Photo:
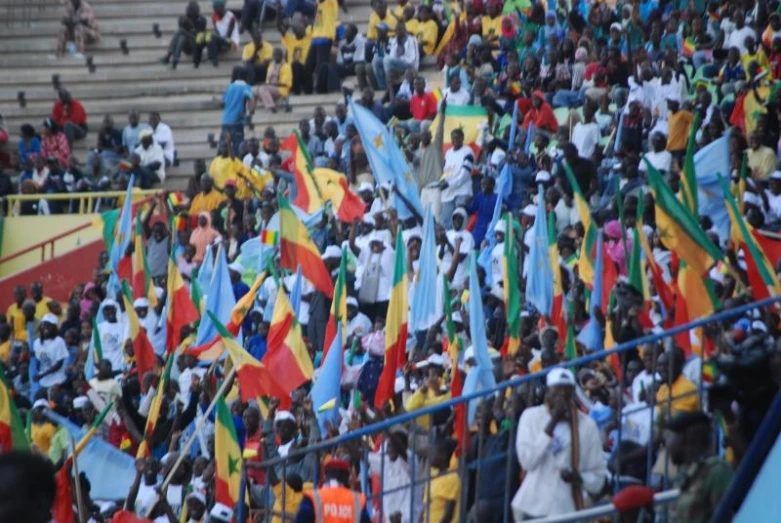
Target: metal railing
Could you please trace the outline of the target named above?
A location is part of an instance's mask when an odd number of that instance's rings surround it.
[[[458,474],[460,481],[459,513],[453,515],[453,521],[514,521],[509,502],[516,493],[516,480],[520,485],[520,477],[513,477],[518,462],[515,451],[516,418],[512,418],[507,427],[498,426],[495,435],[478,430],[476,443],[461,449],[457,466],[443,472],[434,471],[428,455],[439,435],[451,436],[452,431],[440,435],[432,422],[426,430],[415,422],[425,416],[431,417],[468,402],[485,398],[505,397],[507,391],[543,378],[554,367],[574,368],[648,344],[653,344],[705,325],[741,316],[751,310],[769,306],[781,301],[781,297],[774,297],[726,310],[656,334],[647,335],[619,345],[609,350],[592,353],[570,361],[560,363],[536,373],[514,378],[487,389],[410,412],[350,431],[337,437],[315,442],[306,447],[289,452],[286,457],[276,457],[259,462],[244,462],[242,468],[242,484],[238,506],[239,520],[244,520],[247,471],[259,469],[265,471],[265,484],[250,485],[253,500],[264,509],[265,521],[293,521],[296,515],[272,510],[272,480],[281,481],[284,486],[294,471],[303,469],[311,475],[300,478],[317,486],[321,475],[319,469],[322,456],[347,448],[361,456],[361,488],[367,499],[367,506],[372,502],[378,505],[377,522],[389,521],[384,505],[387,496],[403,490],[409,494],[409,507],[397,507],[403,514],[402,520],[417,523],[424,508],[423,497],[430,499],[432,482],[451,474]],[[386,466],[391,466],[383,443],[378,452],[370,453],[371,438],[382,433],[384,442],[392,430],[404,427],[408,432],[407,468],[410,480],[398,487],[388,488],[384,483]],[[648,461],[646,478],[635,478],[637,483],[649,483],[654,443],[654,412],[670,411],[672,401],[680,398],[669,395],[665,405],[656,406],[654,394],[646,408],[650,410],[651,426],[646,457]],[[471,512],[467,520],[470,497],[483,503],[479,496],[481,481],[499,481],[491,484],[500,489],[500,497],[483,514],[477,503],[472,503]],[[616,509],[609,504],[576,513],[558,516],[544,521],[580,521],[612,513]],[[613,472],[614,488],[618,488],[621,481],[621,456],[618,450],[622,441],[623,418],[631,413],[623,413],[623,386],[620,384],[618,438],[615,443],[617,466]],[[660,487],[664,492],[658,496],[658,503],[664,504],[674,500],[678,493],[667,484],[668,456],[664,464],[664,481]],[[379,492],[372,491],[369,473],[370,455],[379,476]],[[486,438],[502,436],[498,450],[484,456]],[[313,471],[300,465],[309,456],[314,456]],[[423,523],[430,523],[430,504],[426,504]],[[699,388],[692,393],[703,399],[702,373]],[[281,488],[281,507],[285,507],[286,488]],[[467,416],[463,416],[463,434],[468,433]]]
[[[72,193],[38,194],[24,194],[8,195],[4,199],[7,203],[7,216],[19,216],[21,209],[21,203],[45,200],[49,202],[67,202],[68,208],[68,214],[91,214],[115,207],[113,202],[126,196],[126,190],[119,191],[86,192]],[[163,193],[161,189],[148,189],[144,190],[140,189],[132,193],[133,201],[137,201]]]

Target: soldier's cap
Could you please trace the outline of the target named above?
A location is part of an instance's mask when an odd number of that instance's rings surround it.
[[[681,432],[693,426],[700,424],[711,424],[711,418],[706,414],[702,412],[688,412],[686,413],[679,413],[671,419],[666,428],[673,432]]]
[[[348,461],[341,459],[337,458],[333,458],[328,460],[324,463],[325,470],[342,471],[349,471],[350,465]]]
[[[651,506],[654,499],[654,493],[652,489],[641,485],[631,485],[621,490],[617,495],[613,497],[613,504],[618,512],[623,512]]]

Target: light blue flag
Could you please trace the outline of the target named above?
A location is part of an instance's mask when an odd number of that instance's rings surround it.
[[[342,324],[338,322],[336,335],[319,370],[317,379],[311,389],[312,406],[317,418],[322,434],[327,432],[326,422],[338,423],[341,388],[341,375],[343,358],[342,335]]]
[[[155,353],[159,356],[163,358],[166,350],[167,324],[167,302],[162,308],[158,323],[158,327],[154,333],[148,333],[149,342],[151,343]]]
[[[603,230],[599,228],[597,236],[597,242],[596,247],[597,251],[594,272],[594,283],[589,305],[589,320],[585,326],[577,336],[577,341],[589,350],[594,351],[598,351],[602,350],[603,344],[603,333],[594,313],[594,310],[602,307],[603,282],[604,260],[603,237]]]
[[[622,137],[624,111],[621,109],[617,125],[615,139],[613,145],[613,151],[617,151],[621,143]]]
[[[524,145],[524,150],[525,154],[530,155],[530,148],[533,141],[534,131],[535,131],[533,123],[530,123],[528,131],[526,137]]]
[[[88,348],[88,352],[86,361],[84,365],[84,374],[87,381],[88,381],[95,377],[96,373],[96,365],[94,359],[95,351],[92,336]]]
[[[197,277],[197,281],[200,288],[204,293],[208,292],[211,282],[214,270],[214,255],[211,244],[206,247],[204,259],[198,271]]]
[[[121,212],[120,219],[114,243],[112,245],[109,258],[110,268],[115,271],[121,258],[123,257],[130,243],[133,230],[132,209],[132,191],[134,180],[134,175],[131,175],[129,180],[124,204]]]
[[[33,330],[33,322],[27,322],[26,326],[28,337],[28,346],[30,353],[30,359],[28,365],[28,378],[30,386],[30,395],[32,400],[40,388],[39,382],[33,380],[33,377],[39,373],[39,362],[34,352],[35,346],[35,338]]]
[[[289,297],[295,316],[298,317],[299,315],[301,299],[302,287],[302,266],[299,264],[297,268],[296,275],[292,289]]]
[[[508,150],[510,151],[514,150],[518,124],[518,104],[515,102],[513,102],[514,107],[513,110],[512,120],[509,135],[508,146]]]
[[[480,253],[478,261],[479,265],[484,269],[486,285],[491,286],[493,282],[491,267],[491,252],[497,243],[494,234],[494,229],[501,218],[503,199],[510,195],[512,187],[512,175],[510,167],[506,162],[500,173],[496,186],[497,197],[491,221],[487,229],[485,239],[489,243]]]
[[[90,495],[92,499],[99,499],[106,500],[115,499],[123,493],[128,492],[136,475],[134,459],[131,455],[122,452],[97,436],[94,436],[78,456],[78,463],[79,471],[85,473],[91,484]],[[65,428],[70,436],[77,442],[86,434],[87,430],[79,427],[66,418],[46,409],[43,413],[59,426]],[[71,455],[70,446],[66,455]]]
[[[231,282],[225,250],[219,246],[213,276],[206,295],[205,308],[216,316],[223,325],[227,324],[230,319],[231,312],[236,304]],[[211,315],[206,315],[201,318],[196,337],[195,346],[200,345],[214,339],[219,333],[211,319]]]
[[[423,240],[420,252],[418,273],[415,279],[409,318],[410,332],[415,332],[428,329],[435,324],[439,316],[437,310],[437,285],[438,281],[437,274],[437,258],[434,219],[429,205],[425,214]]]
[[[708,216],[714,224],[714,228],[719,236],[721,244],[725,245],[730,235],[731,226],[728,212],[717,175],[728,176],[731,171],[729,145],[729,132],[722,137],[707,145],[695,153],[694,157],[695,173],[698,189],[698,204],[700,216]]]
[[[465,380],[462,392],[464,396],[496,386],[491,359],[488,350],[484,313],[481,296],[481,291],[477,273],[476,253],[470,254],[469,301],[469,326],[476,364],[468,373]],[[469,401],[468,412],[468,422],[471,426],[474,422],[478,400]]]
[[[386,183],[394,184],[419,214],[423,214],[416,183],[412,175],[407,162],[400,150],[391,131],[368,109],[355,103],[350,99],[350,109],[358,132],[376,181],[380,185]],[[399,198],[394,198],[395,206],[399,217],[403,220],[409,218],[412,214],[405,203]]]
[[[529,254],[528,276],[525,294],[527,303],[533,305],[542,316],[550,317],[553,303],[553,276],[548,247],[548,225],[545,210],[544,188],[539,184],[538,189],[538,200],[537,211],[534,224],[532,228],[532,242]]]

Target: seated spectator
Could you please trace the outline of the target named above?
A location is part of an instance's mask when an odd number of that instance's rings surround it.
[[[414,91],[410,99],[410,110],[414,119],[418,124],[418,132],[422,126],[420,124],[433,121],[437,113],[437,103],[436,99],[432,93],[425,90],[426,84],[424,77],[416,76],[413,85]],[[417,132],[413,128],[410,132]]]
[[[154,141],[153,131],[148,128],[139,133],[140,143],[133,153],[138,157],[138,162],[133,170],[138,176],[138,181],[142,189],[147,189],[156,184],[165,182],[165,157],[162,147]]]
[[[748,166],[750,176],[758,181],[766,180],[776,167],[776,155],[773,149],[762,144],[761,139],[761,134],[757,131],[753,131],[749,137],[749,149],[747,150]]]
[[[139,136],[142,131],[151,128],[145,123],[140,123],[139,114],[135,109],[130,109],[128,112],[128,125],[122,130],[122,146],[124,150],[129,153],[135,151],[139,142]]]
[[[365,56],[367,43],[365,38],[358,30],[355,24],[348,24],[345,28],[344,33],[344,37],[340,42],[337,49],[336,62],[339,78],[343,79],[349,76],[355,75],[358,85],[361,90],[372,83],[368,76],[372,68],[366,66],[366,60]]]
[[[470,100],[470,92],[462,87],[461,77],[458,75],[452,75],[449,80],[448,87],[444,92],[443,97],[443,101],[446,100],[449,105],[456,106],[461,106],[468,105]]]
[[[191,215],[198,215],[203,212],[210,212],[218,209],[222,204],[226,197],[218,190],[214,188],[214,183],[212,177],[208,175],[204,175],[201,179],[201,191],[193,197],[190,206],[190,211]]]
[[[249,73],[249,78],[248,83],[251,85],[259,85],[265,82],[266,78],[267,70],[272,58],[273,48],[269,42],[263,40],[262,30],[258,27],[253,32],[251,41],[245,45],[242,51],[242,60],[245,64]]]
[[[220,240],[221,236],[219,232],[212,226],[212,215],[208,212],[201,212],[198,216],[198,226],[192,232],[190,236],[190,244],[194,246],[196,251],[193,260],[196,264],[202,263],[206,253],[206,247]]]
[[[418,45],[415,39],[407,34],[406,26],[403,24],[399,24],[396,29],[396,37],[390,40],[389,53],[383,58],[383,65],[385,73],[386,81],[394,85],[399,83],[404,73],[408,70],[417,71],[419,66],[419,52]]]
[[[433,55],[438,39],[438,27],[436,22],[432,17],[431,7],[427,5],[421,5],[418,10],[418,19],[417,30],[414,34],[423,55],[428,56]]]
[[[44,158],[55,157],[61,166],[67,166],[71,151],[67,138],[58,125],[50,118],[45,118],[42,130],[41,154]]]
[[[59,31],[57,46],[57,56],[60,57],[64,54],[66,47],[70,54],[80,57],[84,53],[86,44],[91,44],[95,43],[99,40],[100,36],[97,23],[92,9],[86,1],[82,0],[71,0],[65,4],[66,13],[62,20],[63,27]]]
[[[153,133],[154,142],[162,148],[165,158],[165,166],[168,167],[174,164],[175,160],[175,150],[172,132],[170,126],[162,122],[158,111],[150,112],[148,121]]]
[[[330,55],[332,45],[336,38],[336,33],[338,22],[338,0],[318,0],[312,30],[312,39],[306,61],[306,70],[309,71],[317,77],[321,68],[326,64],[330,63]],[[324,93],[323,86],[318,86],[317,93]]]
[[[398,19],[395,15],[388,12],[386,0],[374,0],[372,3],[372,11],[369,18],[366,34],[366,39],[370,41],[376,41],[379,39],[378,28],[378,24],[383,23],[387,25],[388,37],[394,36],[396,27],[398,23]]]
[[[20,129],[20,134],[21,136],[18,145],[19,160],[21,165],[24,165],[27,161],[31,157],[41,153],[41,139],[36,135],[34,127],[29,124],[23,124]]]
[[[96,154],[101,162],[105,164],[108,169],[113,169],[119,161],[121,157],[122,145],[122,132],[115,128],[113,119],[111,115],[105,114],[101,127],[98,131],[96,147],[88,152],[86,160],[86,164],[88,167],[93,165],[93,158]]]
[[[502,32],[502,2],[498,0],[489,0],[487,7],[486,15],[481,17],[481,33],[483,44],[494,49],[499,49],[499,38]]]
[[[290,65],[284,59],[284,52],[282,48],[276,47],[273,51],[273,60],[269,66],[265,84],[256,89],[256,97],[260,99],[266,109],[276,113],[277,110],[277,101],[288,96],[290,88],[292,84],[292,70]]]
[[[196,67],[200,64],[202,56],[203,49],[206,48],[208,58],[216,68],[218,65],[218,55],[227,51],[237,49],[239,44],[239,32],[238,23],[233,12],[226,9],[225,0],[214,0],[213,7],[212,21],[214,26],[213,31],[205,35],[203,39],[197,39],[194,59]]]
[[[390,40],[389,33],[389,26],[384,22],[380,22],[377,26],[377,39],[372,44],[372,58],[371,67],[373,75],[374,86],[378,89],[382,90],[386,89],[386,81],[384,65],[384,59],[389,53]]]
[[[186,9],[185,14],[179,17],[177,30],[171,38],[166,55],[161,59],[161,63],[167,65],[170,61],[172,70],[177,68],[182,52],[188,56],[194,54],[196,46],[197,27],[206,27],[206,20],[201,14],[199,5],[195,0],[188,2]]]
[[[78,100],[74,99],[66,89],[62,88],[58,92],[58,97],[53,106],[51,116],[67,137],[69,145],[72,147],[74,141],[83,139],[86,135],[88,130],[87,123],[87,115],[82,105]]]
[[[307,72],[305,64],[311,43],[312,37],[311,35],[312,29],[310,25],[305,25],[300,21],[295,21],[285,30],[280,29],[282,33],[281,41],[286,51],[286,58],[291,67],[292,73],[292,84],[291,91],[295,94],[311,94],[313,89],[311,72]]]

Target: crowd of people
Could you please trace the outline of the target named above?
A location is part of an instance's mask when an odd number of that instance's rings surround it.
[[[133,242],[110,229],[92,280],[76,286],[67,301],[51,300],[40,282],[17,288],[0,326],[0,353],[8,392],[31,446],[49,461],[13,453],[0,459],[22,486],[67,466],[72,426],[93,432],[117,451],[137,458],[129,491],[93,501],[87,473],[74,482],[66,506],[99,522],[129,511],[153,521],[229,521],[241,514],[265,521],[516,521],[552,516],[611,501],[631,521],[654,521],[653,493],[678,486],[682,495],[668,511],[669,521],[710,521],[781,383],[778,309],[746,305],[779,295],[781,198],[779,69],[781,29],[778,1],[702,2],[438,2],[422,5],[374,0],[366,32],[340,21],[338,0],[290,1],[274,5],[249,0],[235,13],[216,0],[210,29],[196,2],[189,3],[163,61],[175,68],[185,53],[199,66],[204,49],[215,66],[222,53],[237,51],[241,32],[251,35],[223,97],[222,129],[215,159],[198,163],[186,190],[123,209],[136,223]],[[23,130],[18,153],[25,166],[19,190],[54,192],[111,182],[149,187],[165,181],[165,168],[176,160],[172,133],[155,112],[144,125],[133,110],[122,132],[106,118],[88,162],[91,170],[75,179],[68,147],[87,134],[85,110],[64,88],[39,136],[32,126]],[[273,111],[290,94],[340,90],[346,95],[330,114],[320,105],[290,133],[268,126],[260,140],[243,136],[258,103]],[[393,418],[512,380],[516,382],[478,400],[393,424]],[[571,369],[558,364],[652,334],[653,340]],[[670,337],[662,335],[672,326],[743,306],[744,313]],[[0,504],[0,520],[34,521],[23,496]],[[284,45],[275,48],[263,38],[262,13],[274,12]],[[419,72],[423,57],[433,56],[442,70],[442,88]],[[333,368],[340,368],[335,395],[320,403]],[[237,477],[246,474],[246,507],[239,504]],[[0,432],[2,448],[17,447],[16,437]],[[54,502],[55,483],[34,493]],[[340,436],[326,451],[307,448]]]

